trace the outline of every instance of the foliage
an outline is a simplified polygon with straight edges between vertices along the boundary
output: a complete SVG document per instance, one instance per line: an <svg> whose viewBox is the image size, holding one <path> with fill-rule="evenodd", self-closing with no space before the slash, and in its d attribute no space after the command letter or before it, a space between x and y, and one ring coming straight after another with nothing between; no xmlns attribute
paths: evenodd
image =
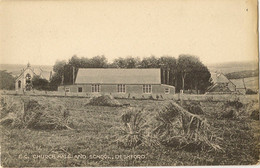
<svg viewBox="0 0 260 168"><path fill-rule="evenodd" d="M198 94L198 90L201 90L203 92L211 85L210 80L211 75L210 74L208 68L200 61L198 57L190 55L180 55L178 59L178 62L177 67L181 81L182 85L181 89L195 89L197 92Z"/></svg>
<svg viewBox="0 0 260 168"><path fill-rule="evenodd" d="M111 65L111 67L118 68L136 68L140 67L140 58L136 57L137 58L132 57L128 57L124 58L120 57L116 59L115 59Z"/></svg>
<svg viewBox="0 0 260 168"><path fill-rule="evenodd" d="M34 89L39 90L49 90L49 81L40 77L40 76L35 75L32 80L32 84Z"/></svg>
<svg viewBox="0 0 260 168"><path fill-rule="evenodd" d="M197 57L190 55L180 55L178 59L171 56L162 56L158 58L154 56L146 57L142 59L135 57L130 56L125 58L120 57L116 59L111 63L108 62L105 56L97 56L90 58L83 57L79 58L78 56L74 55L67 61L57 61L53 68L54 74L50 82L53 87L63 84L72 84L75 79L77 72L79 68L161 68L161 83L170 85L175 86L177 91L182 88L187 89L194 89L198 92L199 89L203 93L210 84L210 74L208 69Z"/></svg>
<svg viewBox="0 0 260 168"><path fill-rule="evenodd" d="M1 91L3 89L9 90L13 90L15 87L15 80L13 76L11 75L12 74L5 71L6 70L2 71L1 69L0 74L0 87Z"/></svg>

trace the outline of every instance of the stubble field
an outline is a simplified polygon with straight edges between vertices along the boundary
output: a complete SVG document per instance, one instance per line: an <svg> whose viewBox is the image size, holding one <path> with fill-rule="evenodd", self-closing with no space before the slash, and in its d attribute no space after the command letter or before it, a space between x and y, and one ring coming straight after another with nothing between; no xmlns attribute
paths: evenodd
<svg viewBox="0 0 260 168"><path fill-rule="evenodd" d="M20 127L16 128L12 128L7 126L1 126L1 165L5 167L26 167L49 166L55 167L74 166L153 166L196 165L245 165L256 164L259 159L259 136L260 128L259 121L251 119L249 112L244 112L242 116L236 118L222 117L223 109L223 102L207 101L199 102L204 112L203 116L207 119L208 123L216 130L219 141L220 150L205 149L201 150L187 150L166 146L162 146L156 147L144 145L139 145L132 148L123 148L116 143L117 134L114 128L122 126L121 116L124 110L129 107L119 107L99 106L87 105L88 99L86 98L52 97L52 101L61 102L69 111L70 115L68 124L70 129L33 129ZM131 107L138 107L146 109L151 113L156 113L156 109L162 105L166 101L158 100L139 100L119 99L118 101L123 104L127 104ZM34 99L49 99L43 96L39 96ZM20 97L18 96L8 96L11 97Z"/></svg>

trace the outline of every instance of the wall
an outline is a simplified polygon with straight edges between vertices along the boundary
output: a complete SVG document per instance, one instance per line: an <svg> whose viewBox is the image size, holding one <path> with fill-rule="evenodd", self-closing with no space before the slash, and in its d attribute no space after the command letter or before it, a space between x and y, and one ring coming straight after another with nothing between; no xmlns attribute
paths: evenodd
<svg viewBox="0 0 260 168"><path fill-rule="evenodd" d="M16 79L15 86L15 90L19 91L18 90L23 90L25 88L26 84L26 75L29 74L31 75L31 81L34 75L33 71L29 68L28 68L24 70L23 74L21 74L19 78ZM19 89L18 87L18 83L19 79L21 82L21 88Z"/></svg>
<svg viewBox="0 0 260 168"><path fill-rule="evenodd" d="M126 93L118 93L117 90L117 85L111 85L107 84L109 85L100 85L101 89L101 93L112 93L121 95L132 94L143 94L142 88L143 85L126 85ZM82 87L82 93L79 94L87 93L91 93L91 84L75 84L77 85L73 85L59 86L58 89L59 92L65 92L65 88L70 88L70 92L78 92L78 87ZM166 85L162 85L158 84L159 85L152 85L152 94L160 94L164 94L165 88L169 88L170 89L170 93L168 94L175 94L175 88L171 86ZM144 93L144 95L152 95L148 93L147 93Z"/></svg>

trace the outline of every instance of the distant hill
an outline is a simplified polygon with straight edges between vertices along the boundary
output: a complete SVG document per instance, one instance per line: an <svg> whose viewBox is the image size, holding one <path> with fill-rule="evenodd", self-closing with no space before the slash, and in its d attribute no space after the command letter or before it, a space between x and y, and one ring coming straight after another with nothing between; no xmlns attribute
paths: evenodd
<svg viewBox="0 0 260 168"><path fill-rule="evenodd" d="M0 64L0 70L6 70L6 71L11 73L14 77L19 75L23 69L27 67L27 65L19 64ZM49 65L31 65L32 68L40 68L44 71L45 71L49 72L53 70L53 66Z"/></svg>
<svg viewBox="0 0 260 168"><path fill-rule="evenodd" d="M248 71L254 71L258 69L258 62L226 62L228 63L223 63L209 64L207 65L208 69L212 72L222 72L224 74L233 73L231 72Z"/></svg>
<svg viewBox="0 0 260 168"><path fill-rule="evenodd" d="M227 73L226 76L228 79L237 79L246 78L253 77L257 77L259 74L258 70L245 70L247 71L242 71Z"/></svg>

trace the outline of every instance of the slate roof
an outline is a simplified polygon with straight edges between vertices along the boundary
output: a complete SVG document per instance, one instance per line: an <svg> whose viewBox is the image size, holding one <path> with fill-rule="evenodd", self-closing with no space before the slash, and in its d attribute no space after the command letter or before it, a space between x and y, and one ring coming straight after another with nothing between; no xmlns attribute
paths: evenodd
<svg viewBox="0 0 260 168"><path fill-rule="evenodd" d="M245 83L244 85L243 79L231 79L231 82L236 85L236 89L245 89Z"/></svg>
<svg viewBox="0 0 260 168"><path fill-rule="evenodd" d="M229 83L230 81L224 74L220 73L211 72L211 77L213 81L213 83Z"/></svg>
<svg viewBox="0 0 260 168"><path fill-rule="evenodd" d="M39 76L44 79L49 80L50 80L50 76L51 72L46 71L41 69L42 68L36 68L26 67L26 68L22 70L18 76L16 78L17 81L23 74L25 70L30 69L34 74Z"/></svg>
<svg viewBox="0 0 260 168"><path fill-rule="evenodd" d="M77 75L76 79L75 84L161 84L160 69L115 69L110 68L106 69L94 68L87 68L85 69L79 69Z"/></svg>

